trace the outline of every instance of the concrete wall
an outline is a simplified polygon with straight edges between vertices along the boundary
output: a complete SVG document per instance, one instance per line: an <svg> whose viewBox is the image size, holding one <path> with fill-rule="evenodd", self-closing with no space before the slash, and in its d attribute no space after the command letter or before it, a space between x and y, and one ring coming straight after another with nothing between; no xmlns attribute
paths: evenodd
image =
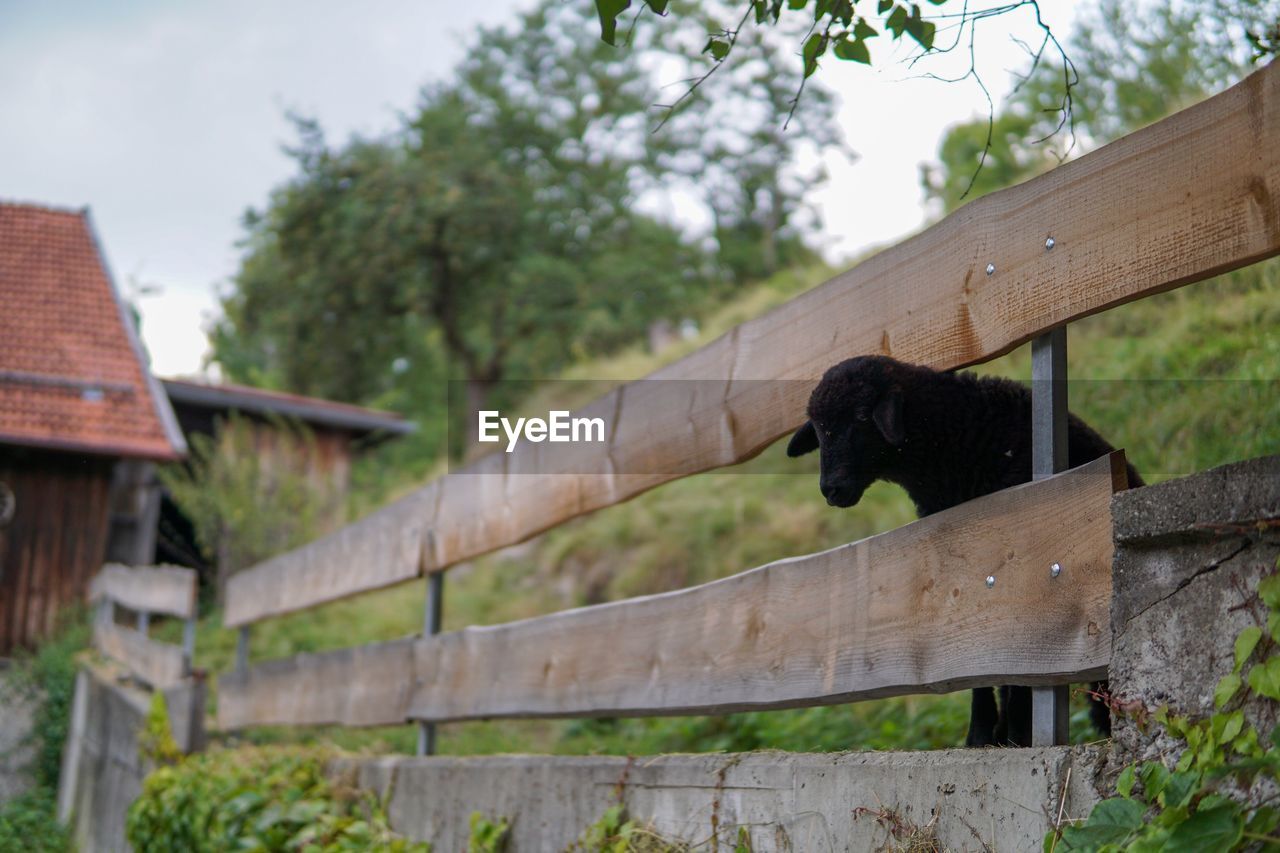
<svg viewBox="0 0 1280 853"><path fill-rule="evenodd" d="M1050 815L1087 813L1095 798L1091 786L1070 781L1091 778L1098 755L1091 748L1028 750L952 750L932 752L813 754L758 752L730 755L675 755L650 758L509 756L470 758L409 758L351 759L334 762L334 774L387 797L390 822L397 831L447 851L466 849L469 815L474 811L512 821L512 851L563 850L622 796L629 814L665 837L708 846L713 834L731 850L739 827L748 827L754 851L860 851L876 849L890 839L893 821L931 833L949 850L982 850L986 844L1002 850L1039 849Z"/></svg>
<svg viewBox="0 0 1280 853"><path fill-rule="evenodd" d="M631 815L666 836L708 846L713 834L730 846L739 826L749 826L754 850L835 851L892 848L906 842L891 835L891 824L928 828L946 850L1037 850L1046 831L1060 818L1084 818L1121 768L1132 760L1177 755L1177 744L1141 732L1131 717L1119 717L1111 745L1035 750L959 750L919 753L684 755L642 759L534 757L345 759L334 763L334 773L388 798L391 826L412 838L433 841L439 850L465 850L470 812L511 819L514 851L563 849L622 795ZM1231 669L1234 636L1261 617L1253 591L1260 577L1275 570L1280 547L1280 457L1268 457L1121 494L1112 504L1116 531L1111 691L1135 714L1167 704L1176 711L1202 717L1213 712L1212 693L1218 679ZM1276 721L1275 703L1257 703L1245 711L1264 734Z"/></svg>
<svg viewBox="0 0 1280 853"><path fill-rule="evenodd" d="M1213 691L1219 678L1232 670L1234 639L1245 626L1266 623L1255 590L1260 578L1275 571L1280 552L1280 455L1225 466L1192 476L1121 494L1113 502L1116 548L1113 574L1111 691L1134 715L1167 704L1173 712L1199 718L1213 714ZM1142 732L1131 715L1118 719L1114 732L1118 766L1130 760L1176 756L1179 746L1165 737ZM1254 701L1245 706L1246 716L1265 737L1276 723L1276 703Z"/></svg>
<svg viewBox="0 0 1280 853"><path fill-rule="evenodd" d="M128 808L141 792L142 782L151 767L139 754L138 735L144 726L152 694L120 682L114 669L88 667L78 672L67 744L64 748L58 803L58 819L70 826L79 851L129 851L125 838L125 820ZM188 752L203 742L203 728L198 719L193 727L191 708L203 708L203 684L178 686L165 692L166 704L178 746Z"/></svg>
<svg viewBox="0 0 1280 853"><path fill-rule="evenodd" d="M41 697L12 683L7 673L0 671L0 805L30 790L34 784L31 767L37 747L32 738L34 715L40 706Z"/></svg>
<svg viewBox="0 0 1280 853"><path fill-rule="evenodd" d="M150 700L142 691L114 684L91 669L84 669L78 674L69 735L64 751L59 797L59 819L70 825L75 841L81 851L127 851L124 829L127 808L138 795L147 770L139 756L137 735L144 723Z"/></svg>

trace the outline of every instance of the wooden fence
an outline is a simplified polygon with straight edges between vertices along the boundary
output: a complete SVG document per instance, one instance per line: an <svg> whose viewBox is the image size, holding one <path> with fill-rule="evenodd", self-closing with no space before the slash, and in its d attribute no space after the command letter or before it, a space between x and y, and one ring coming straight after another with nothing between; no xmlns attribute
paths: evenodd
<svg viewBox="0 0 1280 853"><path fill-rule="evenodd" d="M108 563L92 580L88 598L97 605L93 626L94 646L98 651L124 665L132 675L154 688L160 689L176 685L191 673L194 650L194 621L196 614L197 575L193 569L172 566L137 568ZM179 646L154 640L147 635L152 613L173 616L184 620L184 644ZM136 628L119 625L114 618L117 604L136 613Z"/></svg>
<svg viewBox="0 0 1280 853"><path fill-rule="evenodd" d="M578 412L617 426L584 470L582 446L575 447L574 468L557 468L556 445L526 443L435 482L344 529L231 578L224 623L246 629L253 622L422 576L467 559L528 538L565 520L621 502L670 480L746 460L801 423L808 391L830 364L860 354L880 353L942 369L976 364L1036 338L1036 375L1064 389L1064 324L1128 301L1207 278L1280 253L1280 68L1272 65L1216 97L1026 183L973 202L934 226L648 377L689 380L686 400L654 406L652 382L626 384ZM493 717L671 714L801 706L992 683L1057 684L1099 677L1109 657L1110 494L1118 484L1116 456L973 502L885 534L819 554L782 561L704 586L513 623L245 666L220 679L218 720L223 729L268 723L364 725ZM1066 404L1057 398L1042 409L1060 420L1042 431L1061 443ZM591 647L607 631L611 649L605 663Z"/></svg>

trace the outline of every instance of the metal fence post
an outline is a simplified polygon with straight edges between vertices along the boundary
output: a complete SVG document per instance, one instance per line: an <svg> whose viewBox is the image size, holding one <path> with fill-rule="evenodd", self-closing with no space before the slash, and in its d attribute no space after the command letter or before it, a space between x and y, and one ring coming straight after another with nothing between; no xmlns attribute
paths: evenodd
<svg viewBox="0 0 1280 853"><path fill-rule="evenodd" d="M1032 340L1032 436L1033 480L1044 479L1068 468L1067 332L1063 325ZM1032 688L1032 742L1034 746L1062 745L1068 742L1069 702L1069 687L1062 686ZM1058 577L1057 563L1042 569L1052 577Z"/></svg>
<svg viewBox="0 0 1280 853"><path fill-rule="evenodd" d="M196 629L196 621L194 616L184 620L183 646L183 652L185 663L186 674L191 675L194 669L194 653Z"/></svg>
<svg viewBox="0 0 1280 853"><path fill-rule="evenodd" d="M444 571L437 571L428 575L427 596L424 619L424 635L431 636L439 634L442 626L443 592ZM435 754L436 746L436 726L434 722L419 721L416 754L421 757Z"/></svg>
<svg viewBox="0 0 1280 853"><path fill-rule="evenodd" d="M248 662L250 631L250 626L246 625L240 627L238 631L235 661L235 673L238 675L244 675L247 670Z"/></svg>
<svg viewBox="0 0 1280 853"><path fill-rule="evenodd" d="M149 619L150 615L149 611L142 610L137 612L136 617L136 628L138 632L144 635L148 634L149 628Z"/></svg>

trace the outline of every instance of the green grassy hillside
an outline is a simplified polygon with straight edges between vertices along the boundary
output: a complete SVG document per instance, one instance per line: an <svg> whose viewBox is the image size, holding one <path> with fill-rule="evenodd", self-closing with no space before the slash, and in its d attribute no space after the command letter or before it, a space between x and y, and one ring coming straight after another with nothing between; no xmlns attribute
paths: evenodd
<svg viewBox="0 0 1280 853"><path fill-rule="evenodd" d="M536 540L452 569L446 585L446 630L548 613L573 606L678 588L724 576L779 558L815 551L901 525L914 514L900 489L877 483L853 510L831 510L817 492L816 457L787 461L779 444L747 464L670 483L632 501L561 526ZM1070 326L1071 407L1122 448L1150 483L1235 460L1280 451L1280 263L1274 262L1122 307ZM843 707L741 714L718 718L470 723L442 727L441 749L448 754L510 751L643 753L764 748L812 750L945 747L960 744L968 721L968 694L888 700ZM254 659L347 646L416 633L422 622L423 584L417 583L254 626ZM827 277L827 270L787 274L751 290L707 322L700 339L654 357L639 350L573 368L565 378L617 380L637 377ZM348 748L412 750L413 729L406 726L376 730L257 730L244 736L257 741L330 739ZM200 626L198 663L216 673L231 666L235 635L220 628L216 613ZM1025 347L979 369L1029 379L1029 350ZM1080 713L1072 723L1077 739L1091 736Z"/></svg>

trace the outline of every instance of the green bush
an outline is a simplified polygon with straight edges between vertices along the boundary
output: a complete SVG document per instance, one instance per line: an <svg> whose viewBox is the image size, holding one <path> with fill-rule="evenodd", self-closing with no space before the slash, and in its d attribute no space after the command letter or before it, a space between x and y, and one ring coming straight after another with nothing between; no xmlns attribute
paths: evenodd
<svg viewBox="0 0 1280 853"><path fill-rule="evenodd" d="M0 853L59 853L72 849L66 829L56 822L56 801L54 793L44 787L37 787L33 791L0 805Z"/></svg>
<svg viewBox="0 0 1280 853"><path fill-rule="evenodd" d="M0 805L0 853L12 851L34 851L40 853L71 850L67 831L56 821L56 794L59 783L62 750L67 737L77 669L75 655L88 644L88 624L82 612L74 611L63 616L59 630L33 654L20 656L6 677L13 688L42 698L35 715L31 738L36 748L31 769L34 785L30 792Z"/></svg>
<svg viewBox="0 0 1280 853"><path fill-rule="evenodd" d="M1219 853L1249 849L1280 850L1280 810L1274 804L1275 794L1251 799L1248 792L1273 790L1280 781L1280 725L1264 740L1246 718L1242 705L1252 697L1255 701L1280 702L1280 574L1272 574L1260 582L1257 592L1267 611L1265 622L1245 628L1235 640L1233 669L1222 677L1213 695L1217 712L1202 721L1170 714L1167 707L1159 708L1150 720L1186 745L1174 763L1170 758L1131 764L1118 774L1115 796L1100 801L1085 821L1060 827L1045 836L1043 850L1101 853L1186 850Z"/></svg>
<svg viewBox="0 0 1280 853"><path fill-rule="evenodd" d="M74 611L63 615L59 631L40 646L32 657L18 660L15 676L22 688L35 691L44 699L35 716L35 724L32 734L38 748L33 768L36 785L54 793L58 788L63 747L68 733L77 669L76 654L89 645L89 624L82 611Z"/></svg>
<svg viewBox="0 0 1280 853"><path fill-rule="evenodd" d="M283 850L336 851L357 850L428 851L429 845L408 842L390 831L383 808L375 796L336 784L324 774L326 752L286 748L245 748L204 753L156 769L145 779L142 794L129 809L126 826L127 839L138 853L175 851Z"/></svg>
<svg viewBox="0 0 1280 853"><path fill-rule="evenodd" d="M313 539L319 532L341 519L342 495L317 472L320 453L313 433L303 424L280 417L268 417L265 425L235 414L220 423L215 436L193 434L188 460L160 468L159 476L180 509L193 522L196 540L204 556L217 566L219 589L230 574Z"/></svg>

